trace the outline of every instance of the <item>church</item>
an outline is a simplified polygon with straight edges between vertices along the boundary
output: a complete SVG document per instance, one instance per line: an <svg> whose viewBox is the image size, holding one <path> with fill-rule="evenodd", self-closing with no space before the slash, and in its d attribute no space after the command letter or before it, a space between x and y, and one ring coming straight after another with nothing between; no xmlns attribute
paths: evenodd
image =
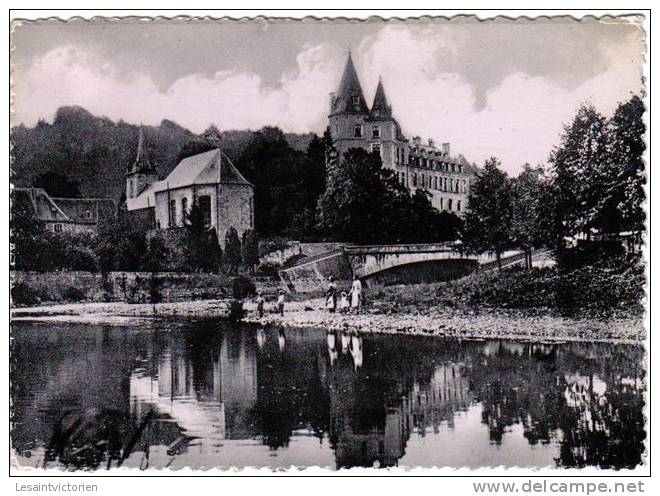
<svg viewBox="0 0 660 496"><path fill-rule="evenodd" d="M137 152L135 160L128 169L126 175L126 209L153 229L170 229L184 227L188 221L187 214L194 203L199 205L208 226L215 229L219 242L223 243L227 231L231 226L237 230L239 237L246 231L254 228L254 186L243 177L231 161L219 147L183 159L165 179L160 181L155 167L150 163L146 151L142 129L140 129Z"/></svg>
<svg viewBox="0 0 660 496"><path fill-rule="evenodd" d="M400 182L413 192L418 189L423 189L431 195L431 202L435 209L449 211L461 216L465 212L471 182L474 178L475 168L461 155L455 156L451 154L450 143L443 143L439 148L431 138L425 143L418 137L414 137L410 140L404 136L400 126L393 116L392 108L387 99L382 80L379 81L371 108L367 105L350 52L349 54L337 93L330 93L329 129L337 151L341 154L352 148L361 148L371 152L379 152L384 166L395 171Z"/></svg>

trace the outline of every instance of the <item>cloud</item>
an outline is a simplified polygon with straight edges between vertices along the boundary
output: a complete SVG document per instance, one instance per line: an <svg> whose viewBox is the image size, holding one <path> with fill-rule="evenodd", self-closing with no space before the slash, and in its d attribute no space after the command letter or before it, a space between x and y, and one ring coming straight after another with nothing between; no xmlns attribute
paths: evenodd
<svg viewBox="0 0 660 496"><path fill-rule="evenodd" d="M437 142L451 142L454 153L462 153L471 161L481 163L491 155L501 159L506 170L515 173L526 162L535 163L545 161L553 145L557 143L564 123L569 122L580 102L590 101L606 114L612 112L618 102L641 90L640 32L628 31L619 36L587 36L589 30L560 42L552 29L565 33L565 26L536 26L543 36L535 38L526 24L516 34L528 34L528 44L511 46L511 26L467 26L390 24L361 38L352 51L366 97L372 99L378 79L382 75L388 99L406 135L431 137ZM328 94L337 89L345 58L345 49L338 40L303 43L272 85L256 70L240 65L213 71L205 67L176 78L165 88L147 64L139 64L129 72L90 47L74 44L58 47L30 58L29 63L15 63L14 77L15 105L14 122L32 125L40 118L50 118L61 105L81 105L96 114L138 123L157 124L166 117L198 133L213 122L223 129L254 129L273 124L291 132L321 132L327 123ZM573 41L580 48L591 38L593 58L587 62L566 47ZM576 64L588 65L578 78L569 69ZM531 59L530 45L536 52L542 63ZM501 60L507 52L512 60ZM550 42L558 42L558 50Z"/></svg>
<svg viewBox="0 0 660 496"><path fill-rule="evenodd" d="M463 153L469 160L481 163L490 156L498 157L507 171L517 173L524 163L544 162L559 139L564 124L570 121L580 103L589 102L606 114L610 114L619 102L628 99L632 93L641 91L641 58L639 41L632 32L617 43L602 46L601 70L578 84L566 84L567 78L556 78L549 74L541 76L519 71L509 73L494 85L475 87L474 77L470 77L450 60L466 43L446 36L446 32L430 29L413 32L402 26L390 26L362 42L357 54L358 70L362 76L369 98L373 95L379 74L383 76L384 86L394 112L406 134L431 137L437 142L451 142L454 153ZM469 59L469 50L462 52L464 57ZM479 98L483 100L482 105L474 105ZM486 73L490 68L485 64L483 69Z"/></svg>
<svg viewBox="0 0 660 496"><path fill-rule="evenodd" d="M109 64L99 64L82 49L70 46L53 50L34 61L23 77L15 81L15 120L31 125L41 118L52 116L61 105L80 105L95 113L117 119L148 124L157 124L164 118L169 118L196 131L201 131L210 123L215 123L224 129L258 128L268 124L299 132L322 129L328 105L328 94L333 88L342 63L341 51L328 45L318 45L305 48L297 57L297 71L283 75L277 88L264 86L260 77L252 72L220 71L210 76L203 74L191 74L177 80L164 92L145 74L136 74L129 78L119 77Z"/></svg>

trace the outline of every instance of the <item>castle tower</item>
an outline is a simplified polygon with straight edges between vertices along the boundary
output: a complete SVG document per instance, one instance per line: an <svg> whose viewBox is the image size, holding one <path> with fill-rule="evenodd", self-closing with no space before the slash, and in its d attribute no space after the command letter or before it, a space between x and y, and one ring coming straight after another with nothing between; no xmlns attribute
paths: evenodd
<svg viewBox="0 0 660 496"><path fill-rule="evenodd" d="M349 52L337 94L331 94L329 122L330 130L336 148L339 153L343 153L350 148L357 147L366 148L370 145L367 136L365 122L369 117L369 111L350 52Z"/></svg>
<svg viewBox="0 0 660 496"><path fill-rule="evenodd" d="M144 143L143 129L140 126L136 159L127 171L126 176L126 199L137 197L144 189L148 185L158 181L158 173L148 160Z"/></svg>

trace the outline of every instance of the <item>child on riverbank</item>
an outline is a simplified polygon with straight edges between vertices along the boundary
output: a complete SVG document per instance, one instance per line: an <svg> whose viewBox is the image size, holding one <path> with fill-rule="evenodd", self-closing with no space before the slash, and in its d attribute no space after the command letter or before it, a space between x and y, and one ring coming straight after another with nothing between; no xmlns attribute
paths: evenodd
<svg viewBox="0 0 660 496"><path fill-rule="evenodd" d="M257 305L257 310L260 318L263 318L264 314L264 310L265 300L262 291L258 291L256 300L255 301Z"/></svg>
<svg viewBox="0 0 660 496"><path fill-rule="evenodd" d="M280 289L279 291L279 295L277 301L276 308L277 310L280 314L282 317L284 314L284 307L285 299L284 290Z"/></svg>
<svg viewBox="0 0 660 496"><path fill-rule="evenodd" d="M347 312L350 306L347 293L344 291L341 292L340 307L340 311L343 313Z"/></svg>

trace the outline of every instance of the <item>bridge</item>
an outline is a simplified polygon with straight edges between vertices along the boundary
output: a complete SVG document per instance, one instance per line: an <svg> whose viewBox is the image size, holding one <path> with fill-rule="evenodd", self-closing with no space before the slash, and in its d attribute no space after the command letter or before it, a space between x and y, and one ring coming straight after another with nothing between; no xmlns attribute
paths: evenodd
<svg viewBox="0 0 660 496"><path fill-rule="evenodd" d="M299 260L297 264L280 272L281 280L293 291L307 291L320 289L325 287L330 276L338 280L350 280L355 274L367 283L409 283L456 279L472 273L478 269L491 270L497 268L497 262L493 254L474 255L465 253L458 242L442 243L382 245L346 245L337 249ZM520 250L503 253L502 266L509 266L524 263L524 254Z"/></svg>

